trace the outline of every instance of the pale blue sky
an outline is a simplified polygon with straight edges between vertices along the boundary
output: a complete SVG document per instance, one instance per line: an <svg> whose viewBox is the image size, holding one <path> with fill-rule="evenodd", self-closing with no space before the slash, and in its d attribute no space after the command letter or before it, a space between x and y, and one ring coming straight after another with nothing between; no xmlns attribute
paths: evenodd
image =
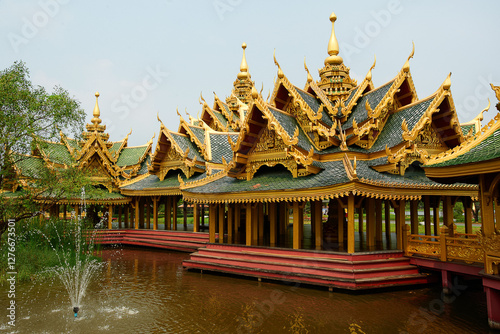
<svg viewBox="0 0 500 334"><path fill-rule="evenodd" d="M231 0L191 1L171 0L142 2L136 1L94 1L48 0L34 1L0 0L0 68L6 68L17 60L24 60L30 69L33 82L51 90L54 85L60 85L81 101L90 121L97 89L100 93L101 117L107 126L113 141L120 140L133 128L128 145L144 145L159 129L156 113L172 131L178 128L177 106L183 115L185 109L194 116L200 111L199 99L200 91L211 106L214 90L222 100L230 94L241 60L241 43L246 42L249 71L259 90L264 85L264 99L272 88L277 69L273 61L273 49L286 76L297 86L303 87L307 79L303 64L305 56L310 72L318 79L317 69L323 67L331 26L329 16L333 10L338 18L335 26L341 55L355 78L362 80L377 55L377 65L372 75L377 87L393 78L403 65L411 50L412 40L417 48L410 65L419 98L423 98L433 93L445 79L448 73L452 72L452 92L461 122L469 121L492 100L492 105L484 120L489 120L497 113L495 106L497 101L489 86L489 82L500 85L499 51L500 1L267 1Z"/></svg>

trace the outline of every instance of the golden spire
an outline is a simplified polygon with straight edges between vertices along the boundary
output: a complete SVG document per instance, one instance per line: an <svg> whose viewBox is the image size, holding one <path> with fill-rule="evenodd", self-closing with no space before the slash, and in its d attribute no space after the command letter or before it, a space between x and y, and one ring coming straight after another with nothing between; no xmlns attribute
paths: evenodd
<svg viewBox="0 0 500 334"><path fill-rule="evenodd" d="M329 57L326 58L324 62L325 64L340 65L343 61L343 60L339 55L338 57L339 49L339 45L337 39L335 35L334 24L337 18L334 12L330 15L330 20L332 23L332 29L330 39L328 45L328 51Z"/></svg>
<svg viewBox="0 0 500 334"><path fill-rule="evenodd" d="M94 117L91 120L92 123L96 125L100 124L101 122L100 116L100 112L98 104L98 97L100 96L99 92L97 92L95 93L96 99L96 101L94 109L93 114Z"/></svg>
<svg viewBox="0 0 500 334"><path fill-rule="evenodd" d="M245 50L247 46L246 43L244 43L242 44L243 54L242 59L240 67L240 73L238 73L237 78L240 79L244 79L249 77L247 61L246 62Z"/></svg>

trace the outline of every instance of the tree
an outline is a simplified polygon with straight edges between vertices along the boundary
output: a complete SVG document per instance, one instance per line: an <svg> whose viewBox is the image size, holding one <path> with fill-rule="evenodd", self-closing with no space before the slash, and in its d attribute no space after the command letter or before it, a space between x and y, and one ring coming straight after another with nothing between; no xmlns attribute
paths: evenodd
<svg viewBox="0 0 500 334"><path fill-rule="evenodd" d="M61 198L75 192L88 182L84 172L76 168L76 164L71 164L62 168L40 163L31 171L32 175L28 175L29 179L28 185L13 193L5 190L15 190L16 178L15 165L32 158L28 157L35 147L39 147L47 141L60 141L59 131L70 131L76 139L81 135L83 128L85 115L78 101L70 97L69 93L61 87L56 86L53 93L48 93L42 86L35 86L31 83L28 69L24 62L15 62L12 66L0 72L0 236L5 231L9 219L19 220L32 216L40 209L40 205L46 208L52 206Z"/></svg>

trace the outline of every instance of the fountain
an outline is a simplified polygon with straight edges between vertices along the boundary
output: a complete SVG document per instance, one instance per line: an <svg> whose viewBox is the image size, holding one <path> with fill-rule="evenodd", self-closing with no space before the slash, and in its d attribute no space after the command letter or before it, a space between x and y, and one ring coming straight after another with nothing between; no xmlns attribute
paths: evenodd
<svg viewBox="0 0 500 334"><path fill-rule="evenodd" d="M94 250L94 242L95 230L90 236L86 234L82 235L82 218L79 215L70 221L75 223L75 230L70 232L74 235L74 244L70 244L66 249L58 231L55 229L59 243L54 246L51 241L46 235L42 233L56 253L60 265L47 269L57 275L65 287L69 295L70 300L73 306L74 317L76 318L80 310L81 302L86 292L89 283L93 275L101 265L97 259L93 258ZM82 188L82 209L86 213L85 192L85 188ZM102 225L102 221L95 226Z"/></svg>

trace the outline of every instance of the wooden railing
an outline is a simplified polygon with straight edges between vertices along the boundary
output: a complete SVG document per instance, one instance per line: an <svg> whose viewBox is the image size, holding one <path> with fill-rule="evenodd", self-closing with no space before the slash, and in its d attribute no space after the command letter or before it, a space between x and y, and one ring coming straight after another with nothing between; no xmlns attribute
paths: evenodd
<svg viewBox="0 0 500 334"><path fill-rule="evenodd" d="M407 235L405 247L405 251L407 255L411 255L415 254L436 259L443 261L454 261L452 260L462 261L468 264L480 264L484 265L485 261L485 252L479 242L477 235L473 234L454 233L453 236L449 236L448 227L441 227L439 236L418 235L412 234ZM405 230L410 229L407 226Z"/></svg>

